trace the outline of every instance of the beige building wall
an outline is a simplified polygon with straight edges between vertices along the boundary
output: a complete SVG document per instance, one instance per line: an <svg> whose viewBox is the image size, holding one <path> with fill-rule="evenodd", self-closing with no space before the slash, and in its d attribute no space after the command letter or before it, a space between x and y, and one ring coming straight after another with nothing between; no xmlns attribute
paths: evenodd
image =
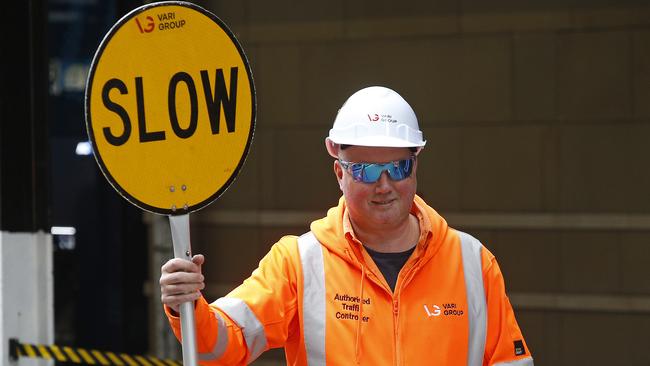
<svg viewBox="0 0 650 366"><path fill-rule="evenodd" d="M238 36L252 65L258 100L258 117L252 150L238 180L217 202L192 216L193 250L206 254L207 298L217 298L249 275L272 244L283 235L307 232L309 222L337 203L339 192L323 142L336 112L347 96L365 85L386 85L398 91L413 105L428 141L419 163L419 193L455 226L476 235L498 258L521 327L538 365L650 365L650 320L650 118L650 8L639 1L581 1L445 0L404 2L374 1L345 2L249 1L205 1L200 3L225 21ZM259 364L283 358L281 351L265 355Z"/></svg>

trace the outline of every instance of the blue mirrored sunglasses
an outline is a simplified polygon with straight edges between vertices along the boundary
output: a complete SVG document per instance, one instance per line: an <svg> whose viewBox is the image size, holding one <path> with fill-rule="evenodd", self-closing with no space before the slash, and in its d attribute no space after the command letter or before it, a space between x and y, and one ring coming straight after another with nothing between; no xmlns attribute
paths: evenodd
<svg viewBox="0 0 650 366"><path fill-rule="evenodd" d="M339 162L344 169L349 172L355 181L366 183L374 183L378 181L384 171L387 171L391 179L395 181L399 181L407 178L411 175L415 161L415 156L412 156L407 159L382 163L362 163L350 162L339 159Z"/></svg>

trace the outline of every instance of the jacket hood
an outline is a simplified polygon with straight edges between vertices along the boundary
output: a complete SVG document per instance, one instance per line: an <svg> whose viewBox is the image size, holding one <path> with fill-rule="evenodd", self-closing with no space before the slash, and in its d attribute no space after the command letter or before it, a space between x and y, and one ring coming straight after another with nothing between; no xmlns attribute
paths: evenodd
<svg viewBox="0 0 650 366"><path fill-rule="evenodd" d="M353 263L363 262L360 244L352 237L351 233L345 231L344 221L348 220L346 202L343 196L339 200L338 206L329 209L326 217L312 222L310 228L320 243L333 253ZM444 218L424 202L420 197L416 195L410 212L418 218L420 227L420 237L414 254L422 264L434 255L448 233L449 229L448 225Z"/></svg>

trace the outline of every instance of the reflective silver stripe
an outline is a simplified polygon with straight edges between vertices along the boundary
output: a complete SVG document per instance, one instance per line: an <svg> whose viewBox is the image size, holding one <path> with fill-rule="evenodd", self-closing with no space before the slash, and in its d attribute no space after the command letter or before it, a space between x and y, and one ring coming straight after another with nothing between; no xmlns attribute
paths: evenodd
<svg viewBox="0 0 650 366"><path fill-rule="evenodd" d="M225 313L241 328L246 344L250 353L247 363L254 361L259 355L267 349L267 342L264 327L253 312L245 302L238 298L221 297L213 303L220 308Z"/></svg>
<svg viewBox="0 0 650 366"><path fill-rule="evenodd" d="M512 361L495 364L492 366L534 366L533 359L530 357L522 359L513 361Z"/></svg>
<svg viewBox="0 0 650 366"><path fill-rule="evenodd" d="M307 358L308 366L325 365L325 295L325 280L322 247L311 231L298 238L298 246L301 258L303 277L303 332L305 343Z"/></svg>
<svg viewBox="0 0 650 366"><path fill-rule="evenodd" d="M221 357L225 351L228 343L228 333L227 328L225 322L221 316L217 311L213 311L217 320L218 324L218 333L216 342L214 347L212 351L208 353L199 353L198 356L199 360L204 361L212 361L217 359Z"/></svg>
<svg viewBox="0 0 650 366"><path fill-rule="evenodd" d="M487 329L487 322L486 301L484 291L481 256L482 244L471 235L458 231L461 244L463 267L466 288L468 308L469 333L467 366L481 366L483 362Z"/></svg>

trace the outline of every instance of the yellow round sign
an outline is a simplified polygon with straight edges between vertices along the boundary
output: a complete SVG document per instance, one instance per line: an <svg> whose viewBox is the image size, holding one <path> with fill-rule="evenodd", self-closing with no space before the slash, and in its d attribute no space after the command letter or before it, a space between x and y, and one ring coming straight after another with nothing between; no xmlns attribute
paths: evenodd
<svg viewBox="0 0 650 366"><path fill-rule="evenodd" d="M204 9L190 3L173 1L150 4L137 8L118 21L104 38L93 59L86 88L86 122L95 157L103 173L116 190L132 203L143 209L161 214L183 214L200 209L219 197L235 178L243 164L253 137L256 103L251 69L240 45L233 34L219 18Z"/></svg>

